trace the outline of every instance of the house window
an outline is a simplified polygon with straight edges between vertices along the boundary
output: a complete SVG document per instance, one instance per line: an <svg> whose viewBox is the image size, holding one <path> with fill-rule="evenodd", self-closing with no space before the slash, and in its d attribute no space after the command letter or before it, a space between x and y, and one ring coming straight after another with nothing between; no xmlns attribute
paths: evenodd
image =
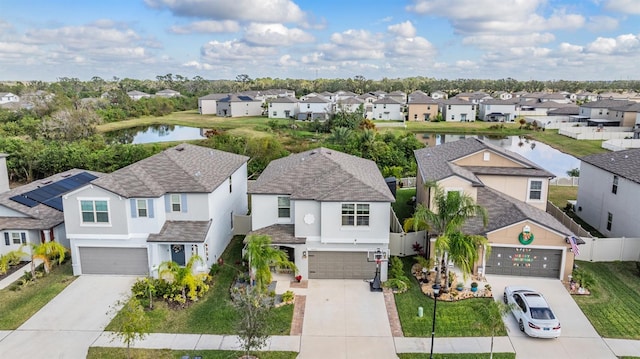
<svg viewBox="0 0 640 359"><path fill-rule="evenodd" d="M170 197L171 211L174 212L181 212L182 205L181 202L181 198L180 194L171 194Z"/></svg>
<svg viewBox="0 0 640 359"><path fill-rule="evenodd" d="M379 114L379 119L382 119L382 113Z"/></svg>
<svg viewBox="0 0 640 359"><path fill-rule="evenodd" d="M430 110L430 106L429 107L428 105L427 110Z"/></svg>
<svg viewBox="0 0 640 359"><path fill-rule="evenodd" d="M310 104L307 104L307 109L311 108L310 107Z"/></svg>
<svg viewBox="0 0 640 359"><path fill-rule="evenodd" d="M417 114L414 114L414 120L417 120L417 116L418 118Z"/></svg>
<svg viewBox="0 0 640 359"><path fill-rule="evenodd" d="M148 217L148 211L147 204L147 200L143 199L138 199L137 201L136 199L137 215L139 217Z"/></svg>
<svg viewBox="0 0 640 359"><path fill-rule="evenodd" d="M613 194L617 194L618 184L619 180L618 176L613 176L612 192Z"/></svg>
<svg viewBox="0 0 640 359"><path fill-rule="evenodd" d="M483 160L486 161L490 161L490 152L484 152L483 155Z"/></svg>
<svg viewBox="0 0 640 359"><path fill-rule="evenodd" d="M290 218L290 198L288 197L278 197L278 218Z"/></svg>
<svg viewBox="0 0 640 359"><path fill-rule="evenodd" d="M451 110L451 105L448 105L448 110Z"/></svg>
<svg viewBox="0 0 640 359"><path fill-rule="evenodd" d="M277 117L277 111L273 111L272 115L275 117Z"/></svg>
<svg viewBox="0 0 640 359"><path fill-rule="evenodd" d="M369 221L370 209L369 204L353 204L342 204L342 226L369 226Z"/></svg>
<svg viewBox="0 0 640 359"><path fill-rule="evenodd" d="M232 190L232 176L229 176L229 191L231 194Z"/></svg>
<svg viewBox="0 0 640 359"><path fill-rule="evenodd" d="M529 200L541 200L542 198L542 181L538 180L530 180L529 183Z"/></svg>
<svg viewBox="0 0 640 359"><path fill-rule="evenodd" d="M234 227L234 215L233 210L230 214L230 228L233 229Z"/></svg>
<svg viewBox="0 0 640 359"><path fill-rule="evenodd" d="M455 115L451 115L451 120L455 120Z"/></svg>
<svg viewBox="0 0 640 359"><path fill-rule="evenodd" d="M22 244L26 244L26 237L25 233L15 232L11 232L11 236L13 244L18 244L18 245Z"/></svg>
<svg viewBox="0 0 640 359"><path fill-rule="evenodd" d="M81 205L82 223L109 223L108 203L106 200L81 200Z"/></svg>
<svg viewBox="0 0 640 359"><path fill-rule="evenodd" d="M608 231L611 231L612 227L612 223L613 217L612 213L608 212L607 221L607 225L606 227Z"/></svg>

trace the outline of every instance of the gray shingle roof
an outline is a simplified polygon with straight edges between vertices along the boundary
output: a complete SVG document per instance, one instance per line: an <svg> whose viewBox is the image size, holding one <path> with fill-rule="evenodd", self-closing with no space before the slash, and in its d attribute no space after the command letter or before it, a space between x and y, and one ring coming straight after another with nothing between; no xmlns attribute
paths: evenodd
<svg viewBox="0 0 640 359"><path fill-rule="evenodd" d="M487 210L489 219L487 227L483 227L481 217L475 217L468 220L463 227L463 231L470 234L485 235L489 232L503 228L526 220L531 221L558 232L567 236L574 235L572 232L550 214L540 209L488 187L483 187L477 189L477 203Z"/></svg>
<svg viewBox="0 0 640 359"><path fill-rule="evenodd" d="M183 243L203 243L205 240L211 224L211 220L207 221L165 221L165 222L161 230L158 234L150 234L146 242L160 242Z"/></svg>
<svg viewBox="0 0 640 359"><path fill-rule="evenodd" d="M384 98L374 101L373 104L402 104L402 103L390 97L386 97L386 95Z"/></svg>
<svg viewBox="0 0 640 359"><path fill-rule="evenodd" d="M330 103L330 101L325 98L321 96L312 96L314 97L309 97L305 98L302 102L307 103Z"/></svg>
<svg viewBox="0 0 640 359"><path fill-rule="evenodd" d="M580 158L581 160L594 166L600 168L613 174L627 179L640 184L640 149L630 149L626 150L590 155Z"/></svg>
<svg viewBox="0 0 640 359"><path fill-rule="evenodd" d="M306 199L322 201L394 202L395 200L376 164L372 161L326 148L319 148L292 155L272 161L252 185L249 193L258 194L288 194L293 199Z"/></svg>
<svg viewBox="0 0 640 359"><path fill-rule="evenodd" d="M408 100L408 104L437 104L437 103L434 99L423 93L418 92L414 92L409 95Z"/></svg>
<svg viewBox="0 0 640 359"><path fill-rule="evenodd" d="M451 98L453 99L444 100L441 102L445 105L466 105L470 106L475 105L471 102L463 99L457 98Z"/></svg>
<svg viewBox="0 0 640 359"><path fill-rule="evenodd" d="M63 222L64 218L63 212L43 204L39 204L33 207L26 206L10 199L11 197L31 191L48 184L54 183L82 172L86 172L98 177L104 175L99 172L89 171L78 169L72 169L64 172L59 173L41 180L37 180L19 187L0 193L0 207L5 207L25 215L25 217L0 216L0 230L11 229L21 229L25 230L32 229L49 229Z"/></svg>
<svg viewBox="0 0 640 359"><path fill-rule="evenodd" d="M579 107L590 108L608 108L619 107L625 105L631 104L635 104L636 103L632 101L622 100L618 100L604 99L606 100L601 100L589 102L583 104Z"/></svg>
<svg viewBox="0 0 640 359"><path fill-rule="evenodd" d="M446 143L433 147L422 148L414 151L418 167L419 174L425 182L432 181L437 181L446 178L455 174L467 179L475 184L480 184L480 182L474 174L476 170L483 174L490 174L491 170L494 174L509 175L524 175L546 177L555 177L552 173L548 172L519 154L504 149L500 147L476 138L469 138L465 139ZM505 167L501 168L493 167L466 167L466 172L452 162L458 159L483 150L490 150L519 163L524 167Z"/></svg>
<svg viewBox="0 0 640 359"><path fill-rule="evenodd" d="M272 103L298 103L299 101L299 100L293 97L285 96L284 97L280 97L273 99L268 102Z"/></svg>
<svg viewBox="0 0 640 359"><path fill-rule="evenodd" d="M139 197L158 197L168 193L210 193L222 183L248 160L248 157L204 147L184 143L166 150L162 152L106 175L91 182L96 185L126 198Z"/></svg>
<svg viewBox="0 0 640 359"><path fill-rule="evenodd" d="M199 97L199 100L219 100L228 96L228 94L216 93L212 94L209 94L205 96Z"/></svg>
<svg viewBox="0 0 640 359"><path fill-rule="evenodd" d="M295 237L294 226L293 224L275 224L270 226L264 227L254 231L250 231L246 236L243 242L246 243L247 238L252 235L267 235L271 237L272 244L306 244L306 237Z"/></svg>

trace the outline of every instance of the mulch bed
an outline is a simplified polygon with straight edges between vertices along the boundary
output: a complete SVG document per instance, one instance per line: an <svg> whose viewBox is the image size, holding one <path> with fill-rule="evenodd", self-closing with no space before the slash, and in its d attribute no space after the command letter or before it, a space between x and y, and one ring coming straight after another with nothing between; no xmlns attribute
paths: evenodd
<svg viewBox="0 0 640 359"><path fill-rule="evenodd" d="M24 266L30 262L27 261L22 261L17 265L9 267L6 273L1 275L0 276L0 280L1 280L7 277L20 269Z"/></svg>

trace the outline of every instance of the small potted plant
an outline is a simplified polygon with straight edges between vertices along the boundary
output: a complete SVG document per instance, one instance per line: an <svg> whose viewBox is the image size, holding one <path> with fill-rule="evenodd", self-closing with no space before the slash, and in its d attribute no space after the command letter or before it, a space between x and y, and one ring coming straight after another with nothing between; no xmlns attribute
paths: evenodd
<svg viewBox="0 0 640 359"><path fill-rule="evenodd" d="M298 282L301 282L302 278L303 277L299 274L295 276L295 280Z"/></svg>
<svg viewBox="0 0 640 359"><path fill-rule="evenodd" d="M458 291L462 291L464 288L464 283L460 281L456 283L456 290Z"/></svg>
<svg viewBox="0 0 640 359"><path fill-rule="evenodd" d="M476 292L478 289L478 283L474 281L474 282L471 283L471 290L472 292Z"/></svg>

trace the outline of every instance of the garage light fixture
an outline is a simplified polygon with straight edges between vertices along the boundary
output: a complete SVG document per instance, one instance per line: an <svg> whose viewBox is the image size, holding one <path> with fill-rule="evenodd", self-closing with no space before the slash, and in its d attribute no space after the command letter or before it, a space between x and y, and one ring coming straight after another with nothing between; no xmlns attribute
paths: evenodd
<svg viewBox="0 0 640 359"><path fill-rule="evenodd" d="M302 252L302 256L303 258L307 258L307 251L306 250Z"/></svg>

